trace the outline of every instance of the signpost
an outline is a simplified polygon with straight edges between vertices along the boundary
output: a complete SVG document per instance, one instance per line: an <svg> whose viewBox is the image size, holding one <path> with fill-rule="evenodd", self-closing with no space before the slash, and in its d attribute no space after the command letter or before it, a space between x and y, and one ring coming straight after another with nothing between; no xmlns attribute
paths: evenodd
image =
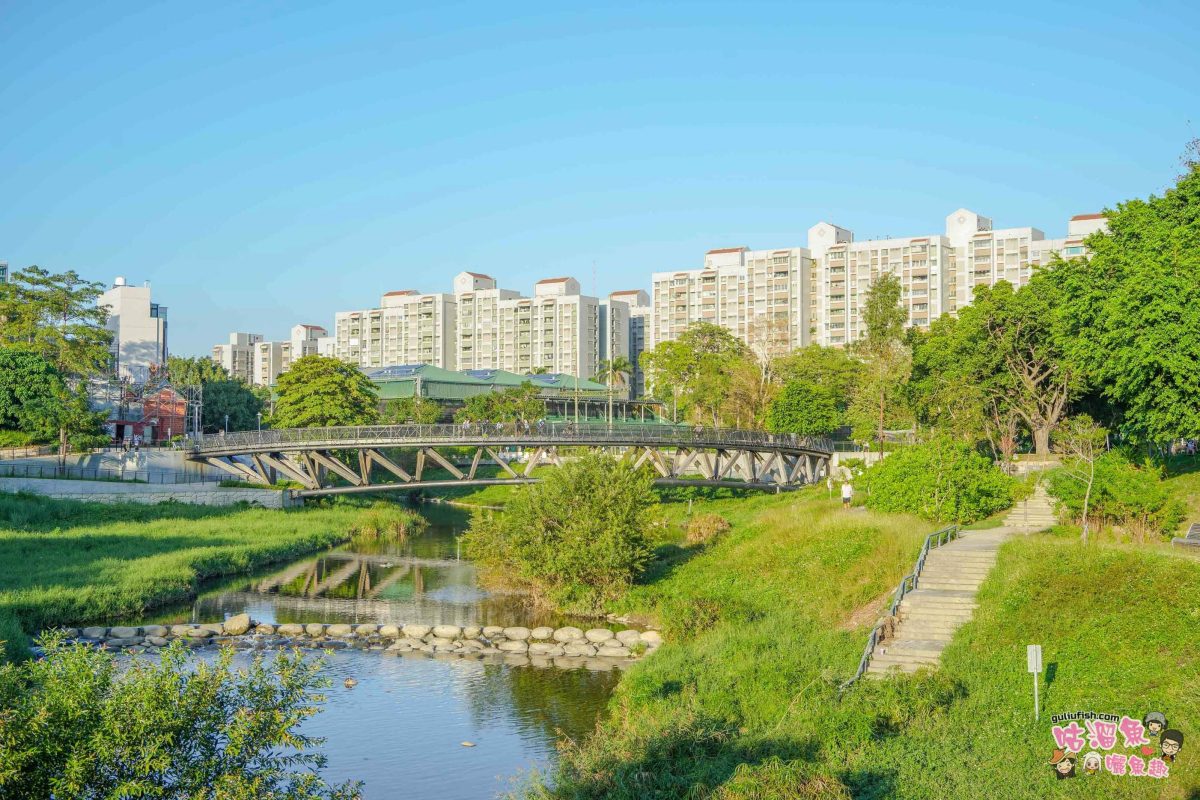
<svg viewBox="0 0 1200 800"><path fill-rule="evenodd" d="M1040 645L1027 645L1027 671L1033 674L1034 690L1035 721L1040 721L1040 707L1038 699L1038 675L1042 670L1042 649Z"/></svg>

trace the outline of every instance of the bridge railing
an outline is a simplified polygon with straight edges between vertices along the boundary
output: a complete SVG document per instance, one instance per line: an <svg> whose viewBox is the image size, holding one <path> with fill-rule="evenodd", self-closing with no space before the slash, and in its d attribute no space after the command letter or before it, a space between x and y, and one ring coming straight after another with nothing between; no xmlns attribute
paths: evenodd
<svg viewBox="0 0 1200 800"><path fill-rule="evenodd" d="M587 443L620 446L652 445L777 446L831 452L831 443L828 439L727 428L693 428L669 425L644 425L624 427L618 425L562 423L527 425L523 423L484 423L428 425L385 425L276 429L201 436L193 439L192 450L195 454L236 450L262 450L283 446L311 444L327 447L346 446L386 446L390 443L473 444L490 439L502 444L527 442L531 445Z"/></svg>

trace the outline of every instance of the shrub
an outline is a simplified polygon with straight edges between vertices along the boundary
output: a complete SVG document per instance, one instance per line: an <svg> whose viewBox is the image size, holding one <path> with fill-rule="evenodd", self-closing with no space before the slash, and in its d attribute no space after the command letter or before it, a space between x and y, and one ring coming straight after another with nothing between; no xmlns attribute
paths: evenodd
<svg viewBox="0 0 1200 800"><path fill-rule="evenodd" d="M417 532L428 523L425 518L417 513L393 504L380 502L374 504L358 513L351 525L355 539L403 541L409 534Z"/></svg>
<svg viewBox="0 0 1200 800"><path fill-rule="evenodd" d="M707 544L731 528L730 523L719 514L708 512L695 515L688 523L686 529L686 541L690 544Z"/></svg>
<svg viewBox="0 0 1200 800"><path fill-rule="evenodd" d="M601 454L588 454L547 473L543 482L515 492L502 514L477 513L463 539L464 553L492 575L532 590L538 597L561 609L585 613L598 613L606 600L618 595L642 573L653 554L647 531L653 497L650 474Z"/></svg>
<svg viewBox="0 0 1200 800"><path fill-rule="evenodd" d="M1089 515L1095 522L1119 525L1128 529L1138 541L1148 534L1157 535L1173 531L1184 518L1183 504L1171 496L1158 471L1149 467L1138 467L1119 451L1109 451L1096 459L1094 480L1089 505ZM1077 521L1082 513L1085 484L1062 470L1054 470L1048 476L1048 490Z"/></svg>
<svg viewBox="0 0 1200 800"><path fill-rule="evenodd" d="M322 741L302 734L296 728L318 711L321 661L304 659L299 653L256 658L245 670L231 668L232 651L224 651L215 663L192 662L178 642L158 662L136 661L127 669L119 668L110 652L48 640L46 659L0 666L0 708L4 708L3 745L0 749L0 795L7 797L216 797L236 800L265 796L282 800L351 799L359 796L358 785L329 786L317 776L325 757L309 751Z"/></svg>
<svg viewBox="0 0 1200 800"><path fill-rule="evenodd" d="M945 438L938 438L927 442L900 449L867 470L858 480L860 497L865 496L865 505L877 511L912 513L929 520L967 524L1012 506L1016 481L996 467L991 460L966 444Z"/></svg>

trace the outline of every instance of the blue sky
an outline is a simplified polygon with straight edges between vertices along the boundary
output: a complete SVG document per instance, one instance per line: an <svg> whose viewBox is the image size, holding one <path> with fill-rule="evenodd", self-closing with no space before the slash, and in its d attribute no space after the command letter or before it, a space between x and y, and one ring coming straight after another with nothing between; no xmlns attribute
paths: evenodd
<svg viewBox="0 0 1200 800"><path fill-rule="evenodd" d="M709 248L804 246L808 227L823 219L853 229L859 238L939 232L948 212L967 205L1004 226L1033 225L1061 237L1069 216L1161 190L1172 181L1186 140L1200 134L1200 9L1192 3L964 3L939 5L832 3L181 3L0 3L0 261L78 271L96 280L152 281L156 299L170 307L173 351L202 354L233 329L281 337L296 321L331 325L335 310L373 306L383 290L445 291L461 268L484 272L525 293L541 277L569 274L599 291L648 286L652 271L696 267Z"/></svg>

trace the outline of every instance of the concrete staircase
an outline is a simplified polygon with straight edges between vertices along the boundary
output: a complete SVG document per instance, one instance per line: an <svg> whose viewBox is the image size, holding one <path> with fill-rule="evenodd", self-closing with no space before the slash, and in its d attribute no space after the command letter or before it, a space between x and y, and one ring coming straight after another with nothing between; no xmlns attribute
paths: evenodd
<svg viewBox="0 0 1200 800"><path fill-rule="evenodd" d="M996 561L997 553L1004 540L1019 530L1006 526L988 530L967 532L960 538L929 551L915 588L904 596L897 610L897 617L891 634L877 645L867 668L867 675L879 676L893 669L903 672L914 672L923 667L934 667L939 663L941 653L959 627L970 620L977 605L975 598L977 590Z"/></svg>
<svg viewBox="0 0 1200 800"><path fill-rule="evenodd" d="M1058 521L1051 498L1047 493L1043 483L1039 482L1031 495L1024 500L1014 506L1005 519L1004 524L1009 527L1020 529L1026 532L1034 530L1043 530L1055 525Z"/></svg>

